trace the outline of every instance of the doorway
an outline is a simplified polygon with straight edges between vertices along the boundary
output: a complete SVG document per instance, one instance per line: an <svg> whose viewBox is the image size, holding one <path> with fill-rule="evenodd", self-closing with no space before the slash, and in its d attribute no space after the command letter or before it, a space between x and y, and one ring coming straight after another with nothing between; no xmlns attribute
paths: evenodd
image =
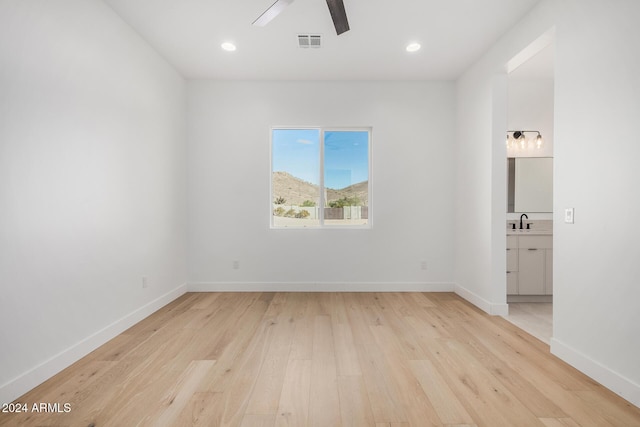
<svg viewBox="0 0 640 427"><path fill-rule="evenodd" d="M528 179L524 172L515 170L513 165L523 164L522 171L527 170L524 164L540 164L547 159L551 162L553 157L554 79L555 30L548 31L508 62L507 88L507 158L512 160L506 162L508 188L505 192L512 196L507 204L507 301L510 313L504 318L549 345L552 336L553 326L553 206L546 205L542 206L531 203L523 188L516 183ZM553 168L549 168L548 176L534 178L529 188L541 195L544 181L552 180ZM553 195L546 195L547 200L552 199Z"/></svg>

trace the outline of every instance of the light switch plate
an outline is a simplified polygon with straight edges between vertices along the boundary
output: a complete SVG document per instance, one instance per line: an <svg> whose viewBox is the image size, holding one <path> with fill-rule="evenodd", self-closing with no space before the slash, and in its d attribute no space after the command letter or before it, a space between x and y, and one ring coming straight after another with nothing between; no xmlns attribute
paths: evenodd
<svg viewBox="0 0 640 427"><path fill-rule="evenodd" d="M565 215L564 222L569 224L573 224L574 222L574 208L566 208L565 211Z"/></svg>

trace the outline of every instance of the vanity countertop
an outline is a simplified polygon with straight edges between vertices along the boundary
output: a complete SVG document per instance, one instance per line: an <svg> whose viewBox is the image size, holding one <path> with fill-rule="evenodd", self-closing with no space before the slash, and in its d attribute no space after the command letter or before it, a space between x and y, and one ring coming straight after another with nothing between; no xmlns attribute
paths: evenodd
<svg viewBox="0 0 640 427"><path fill-rule="evenodd" d="M514 230L508 229L507 231L507 235L509 236L513 236L540 235L551 235L554 233L550 230L520 230L518 229Z"/></svg>
<svg viewBox="0 0 640 427"><path fill-rule="evenodd" d="M530 230L525 228L521 230L519 227L519 220L507 220L506 234L509 236L542 235L553 235L553 220L533 220L523 221L523 227L530 226ZM515 223L515 229L512 228Z"/></svg>

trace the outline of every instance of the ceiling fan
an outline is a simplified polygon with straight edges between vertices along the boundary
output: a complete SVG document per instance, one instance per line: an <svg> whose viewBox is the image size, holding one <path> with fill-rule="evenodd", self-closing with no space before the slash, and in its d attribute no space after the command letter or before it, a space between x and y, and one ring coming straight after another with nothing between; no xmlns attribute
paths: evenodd
<svg viewBox="0 0 640 427"><path fill-rule="evenodd" d="M343 0L326 0L337 34L338 35L350 30L344 5ZM272 5L255 20L252 24L258 26L264 26L274 18L295 0L277 0Z"/></svg>

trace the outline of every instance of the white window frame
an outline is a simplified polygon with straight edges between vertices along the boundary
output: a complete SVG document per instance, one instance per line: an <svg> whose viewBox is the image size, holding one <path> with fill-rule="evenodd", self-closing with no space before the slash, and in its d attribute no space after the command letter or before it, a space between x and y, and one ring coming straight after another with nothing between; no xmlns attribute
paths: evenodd
<svg viewBox="0 0 640 427"><path fill-rule="evenodd" d="M367 230L373 227L372 215L372 136L373 130L371 126L346 127L324 126L272 126L269 130L269 160L270 164L269 173L269 219L270 229L277 230L299 230L338 229L351 230L355 229L362 230ZM319 185L320 189L319 206L319 225L305 226L280 226L274 225L274 218L272 205L273 201L273 134L275 130L319 130L320 139L319 160ZM367 224L359 225L334 225L325 223L324 214L324 210L326 203L324 196L325 192L324 181L324 133L333 131L354 131L361 132L366 131L368 135L368 180L367 184L368 213Z"/></svg>

